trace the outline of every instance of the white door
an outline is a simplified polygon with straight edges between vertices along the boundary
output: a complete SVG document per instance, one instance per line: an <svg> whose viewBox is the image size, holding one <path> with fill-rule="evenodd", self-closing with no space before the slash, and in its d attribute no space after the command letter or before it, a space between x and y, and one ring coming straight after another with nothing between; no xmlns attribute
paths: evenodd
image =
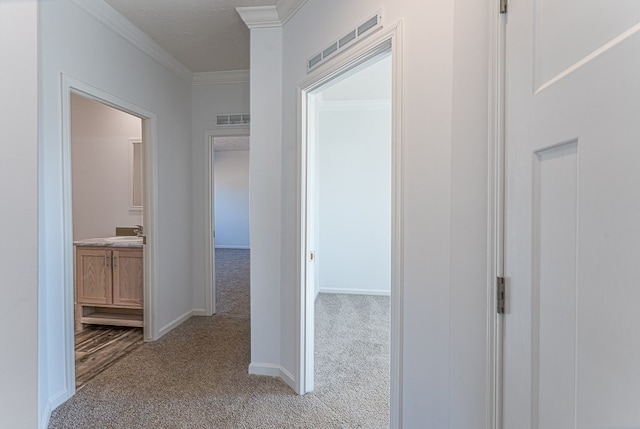
<svg viewBox="0 0 640 429"><path fill-rule="evenodd" d="M640 428L640 0L595 1L591 0L511 0L506 20L506 188L505 271L507 294L503 380L503 429Z"/></svg>

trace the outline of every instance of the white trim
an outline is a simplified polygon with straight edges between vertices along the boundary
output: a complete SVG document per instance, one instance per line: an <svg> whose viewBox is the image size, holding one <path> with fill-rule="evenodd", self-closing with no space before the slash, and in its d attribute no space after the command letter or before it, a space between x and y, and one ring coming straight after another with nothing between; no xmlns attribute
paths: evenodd
<svg viewBox="0 0 640 429"><path fill-rule="evenodd" d="M277 12L280 19L283 25L287 23L307 2L309 0L279 0L276 5Z"/></svg>
<svg viewBox="0 0 640 429"><path fill-rule="evenodd" d="M236 10L249 29L267 28L282 27L283 23L280 19L276 6L250 6L248 7L236 7Z"/></svg>
<svg viewBox="0 0 640 429"><path fill-rule="evenodd" d="M502 427L502 361L504 342L504 318L496 313L496 277L504 275L504 205L505 117L505 82L506 14L499 14L499 2L494 2L488 12L491 31L489 42L489 73L488 92L489 108L488 141L489 145L488 156L488 185L487 272L487 304L486 347L487 351L486 406L486 419L485 428L498 429Z"/></svg>
<svg viewBox="0 0 640 429"><path fill-rule="evenodd" d="M215 245L215 248L218 249L243 249L250 250L250 246L240 245Z"/></svg>
<svg viewBox="0 0 640 429"><path fill-rule="evenodd" d="M193 76L192 72L155 41L105 2L101 1L71 0L74 4L108 27L110 29L124 38L133 45L187 82L191 84Z"/></svg>
<svg viewBox="0 0 640 429"><path fill-rule="evenodd" d="M284 368L278 365L265 363L251 363L248 370L249 374L264 376L278 377L282 379L292 390L296 391L296 385L294 376L288 371Z"/></svg>
<svg viewBox="0 0 640 429"><path fill-rule="evenodd" d="M234 70L230 71L200 72L193 74L192 83L193 86L203 85L218 84L241 83L248 83L250 80L250 74L249 70Z"/></svg>
<svg viewBox="0 0 640 429"><path fill-rule="evenodd" d="M260 6L236 7L236 10L249 29L260 28L268 28L281 27L289 21L304 5L309 0L279 0L276 5L270 6Z"/></svg>
<svg viewBox="0 0 640 429"><path fill-rule="evenodd" d="M308 297L306 285L306 270L307 240L305 207L307 199L306 184L307 166L307 97L310 92L387 49L389 45L392 51L392 200L391 313L390 376L391 380L390 399L390 429L402 429L403 379L403 310L404 288L403 264L404 256L404 224L403 203L404 183L404 109L402 20L395 25L385 32L378 32L341 56L314 69L307 79L298 86L298 107L299 153L297 175L298 196L297 213L297 233L298 267L297 277L300 285L297 289L297 315L296 360L297 382L294 389L299 393L305 393L307 388L311 383L307 379L313 370L307 367L307 347L312 343L313 333L313 320L308 319L312 311L307 311L307 306L314 297Z"/></svg>
<svg viewBox="0 0 640 429"><path fill-rule="evenodd" d="M404 338L403 334L404 314L404 172L404 132L405 128L404 119L404 67L403 22L399 21L395 28L391 29L393 78L392 87L392 134L393 138L392 149L392 175L393 179L392 200L392 259L391 326L390 389L390 429L401 429L403 425L402 421L403 413L403 356Z"/></svg>
<svg viewBox="0 0 640 429"><path fill-rule="evenodd" d="M192 312L192 316L202 316L207 317L212 315L206 310L208 309L193 309Z"/></svg>
<svg viewBox="0 0 640 429"><path fill-rule="evenodd" d="M213 168L214 162L214 143L213 138L218 137L241 136L249 135L249 127L241 128L225 128L221 129L205 130L204 135L204 150L205 154L204 161L204 173L205 182L204 186L205 216L205 241L204 245L205 265L205 309L208 315L214 314L216 309L215 290L215 249L216 247L214 237L215 216L213 192L214 192L213 182L214 176Z"/></svg>
<svg viewBox="0 0 640 429"><path fill-rule="evenodd" d="M160 329L158 338L160 338L186 321L194 315L195 310L189 310Z"/></svg>
<svg viewBox="0 0 640 429"><path fill-rule="evenodd" d="M324 288L320 288L319 293L334 294L341 294L360 295L383 296L390 296L392 291L374 290L359 289L345 288L346 289L338 288L326 288L322 287Z"/></svg>
<svg viewBox="0 0 640 429"><path fill-rule="evenodd" d="M144 223L148 239L145 249L144 268L144 335L146 341L158 339L155 325L156 293L156 287L157 227L155 220L157 209L157 182L156 167L157 163L155 147L157 122L155 113L133 104L118 97L67 75L61 73L62 126L63 235L63 263L64 279L63 286L64 326L63 337L65 360L65 390L61 395L62 402L75 394L74 310L74 275L71 158L71 92L76 93L141 118L143 123L144 165L145 206L144 215Z"/></svg>
<svg viewBox="0 0 640 429"><path fill-rule="evenodd" d="M52 411L62 404L72 396L66 389L64 389L48 400L44 410L41 416L40 427L42 429L47 429L49 425L50 418Z"/></svg>

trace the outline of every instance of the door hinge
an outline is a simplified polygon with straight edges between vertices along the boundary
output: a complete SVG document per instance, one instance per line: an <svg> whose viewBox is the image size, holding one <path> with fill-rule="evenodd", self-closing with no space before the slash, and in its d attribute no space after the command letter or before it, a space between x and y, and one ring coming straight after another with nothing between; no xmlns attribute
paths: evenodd
<svg viewBox="0 0 640 429"><path fill-rule="evenodd" d="M506 291L505 286L505 281L504 277L496 277L496 310L498 314L505 314L505 305L506 301L505 296Z"/></svg>
<svg viewBox="0 0 640 429"><path fill-rule="evenodd" d="M506 14L507 12L507 6L508 0L499 0L500 2L500 13L502 14Z"/></svg>
<svg viewBox="0 0 640 429"><path fill-rule="evenodd" d="M309 257L310 261L314 261L315 257L315 255L313 251L311 251L309 255Z"/></svg>

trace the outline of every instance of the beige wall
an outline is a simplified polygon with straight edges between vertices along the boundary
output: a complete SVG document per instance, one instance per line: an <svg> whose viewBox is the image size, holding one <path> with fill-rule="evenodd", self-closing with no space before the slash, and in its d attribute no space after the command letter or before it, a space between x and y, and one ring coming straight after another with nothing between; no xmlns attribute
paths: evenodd
<svg viewBox="0 0 640 429"><path fill-rule="evenodd" d="M142 223L142 210L134 211L130 209L130 186L131 138L141 139L141 119L105 105L78 95L71 94L71 126L73 201L73 220L74 240L115 235L115 226L131 226Z"/></svg>
<svg viewBox="0 0 640 429"><path fill-rule="evenodd" d="M73 181L73 240L114 235L116 226L125 226L142 225L142 210L131 210L130 198L131 138L140 139L142 134L142 120L129 114L81 96L72 94L71 99L71 153Z"/></svg>

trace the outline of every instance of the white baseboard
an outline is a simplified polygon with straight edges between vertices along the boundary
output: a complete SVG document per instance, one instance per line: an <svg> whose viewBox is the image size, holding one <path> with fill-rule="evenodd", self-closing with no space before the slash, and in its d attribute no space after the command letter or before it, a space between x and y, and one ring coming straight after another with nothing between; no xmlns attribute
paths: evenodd
<svg viewBox="0 0 640 429"><path fill-rule="evenodd" d="M296 385L294 376L290 372L278 365L273 364L261 363L251 363L249 367L249 374L267 376L277 377L282 379L292 390L296 391Z"/></svg>
<svg viewBox="0 0 640 429"><path fill-rule="evenodd" d="M51 413L53 409L52 408L51 402L50 400L47 404L45 409L42 414L41 418L40 425L39 424L40 429L48 429Z"/></svg>
<svg viewBox="0 0 640 429"><path fill-rule="evenodd" d="M280 378L295 392L299 394L301 393L297 391L296 383L295 381L295 377L288 371L284 368L280 367Z"/></svg>
<svg viewBox="0 0 640 429"><path fill-rule="evenodd" d="M210 316L213 314L209 313L206 309L195 309L193 310L192 311L192 316Z"/></svg>
<svg viewBox="0 0 640 429"><path fill-rule="evenodd" d="M215 248L218 249L244 249L249 250L250 248L250 246L235 245L215 245Z"/></svg>
<svg viewBox="0 0 640 429"><path fill-rule="evenodd" d="M38 426L42 429L46 429L48 428L51 415L52 411L65 402L71 397L68 391L65 389L60 392L54 396L49 399L43 412L41 417L40 426Z"/></svg>
<svg viewBox="0 0 640 429"><path fill-rule="evenodd" d="M335 294L346 294L363 295L386 296L390 296L391 292L389 291L374 290L358 289L353 289L331 288L320 288L320 293Z"/></svg>
<svg viewBox="0 0 640 429"><path fill-rule="evenodd" d="M190 310L188 311L160 329L158 333L158 337L156 340L160 338L193 316L194 310Z"/></svg>

